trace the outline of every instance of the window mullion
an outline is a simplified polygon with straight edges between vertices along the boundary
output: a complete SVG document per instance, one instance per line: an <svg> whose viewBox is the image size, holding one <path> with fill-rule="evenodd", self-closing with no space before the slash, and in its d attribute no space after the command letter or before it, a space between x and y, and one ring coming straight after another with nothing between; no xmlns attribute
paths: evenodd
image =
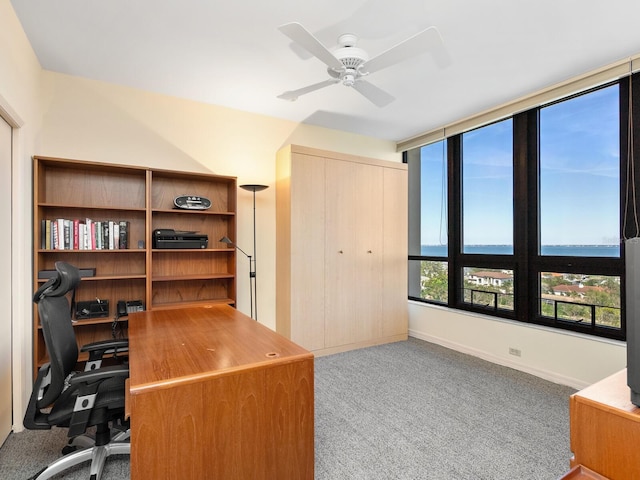
<svg viewBox="0 0 640 480"><path fill-rule="evenodd" d="M448 226L449 238L448 261L449 280L448 291L449 306L455 307L461 304L462 300L462 286L463 282L462 273L462 265L460 255L462 244L461 234L462 228L461 207L462 203L461 186L461 135L456 135L449 138L447 142L448 182Z"/></svg>

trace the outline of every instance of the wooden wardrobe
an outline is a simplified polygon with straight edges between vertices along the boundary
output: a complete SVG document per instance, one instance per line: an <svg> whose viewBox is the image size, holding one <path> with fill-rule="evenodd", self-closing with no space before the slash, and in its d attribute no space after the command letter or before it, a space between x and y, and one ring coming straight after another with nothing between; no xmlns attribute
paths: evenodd
<svg viewBox="0 0 640 480"><path fill-rule="evenodd" d="M408 330L407 305L407 169L405 164L366 158L292 145L277 152L276 218L276 326L278 332L317 354L326 354L406 339Z"/></svg>

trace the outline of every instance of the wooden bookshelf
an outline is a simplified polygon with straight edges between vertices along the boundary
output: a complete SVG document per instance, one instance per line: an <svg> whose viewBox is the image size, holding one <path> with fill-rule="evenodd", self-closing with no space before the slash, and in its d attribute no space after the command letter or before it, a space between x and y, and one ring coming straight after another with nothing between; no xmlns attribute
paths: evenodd
<svg viewBox="0 0 640 480"><path fill-rule="evenodd" d="M217 241L222 237L236 238L236 177L201 174L39 156L34 158L34 222L33 226L34 258L33 285L35 290L47 280L40 279L38 273L43 270L54 270L56 261L66 261L80 268L96 268L95 277L84 277L76 292L76 301L103 299L109 300L109 315L105 318L84 319L73 322L79 345L112 337L118 300L142 300L147 310L211 303L236 304L235 249ZM109 249L56 249L46 244L43 221L60 219L127 222L127 248ZM180 231L195 231L208 236L207 249L153 249L153 230L169 227ZM173 208L174 197L185 194L192 194L209 198L213 204L206 210L181 210ZM48 359L36 307L34 303L34 371ZM127 322L126 317L121 317L118 322Z"/></svg>

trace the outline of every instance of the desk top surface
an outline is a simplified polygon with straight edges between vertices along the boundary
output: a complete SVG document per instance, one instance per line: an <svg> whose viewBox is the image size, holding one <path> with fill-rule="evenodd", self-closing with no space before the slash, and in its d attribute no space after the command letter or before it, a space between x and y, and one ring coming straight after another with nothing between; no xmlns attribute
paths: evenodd
<svg viewBox="0 0 640 480"><path fill-rule="evenodd" d="M264 368L276 364L312 358L311 353L228 305L212 305L208 306L139 312L129 316L130 394L134 395L159 388L170 388L178 384L195 382L210 377L232 374L240 370Z"/></svg>
<svg viewBox="0 0 640 480"><path fill-rule="evenodd" d="M608 410L620 416L624 416L637 422L640 422L640 408L631 403L630 398L630 390L627 384L627 371L626 368L572 395L572 401L577 401L592 404L603 410Z"/></svg>

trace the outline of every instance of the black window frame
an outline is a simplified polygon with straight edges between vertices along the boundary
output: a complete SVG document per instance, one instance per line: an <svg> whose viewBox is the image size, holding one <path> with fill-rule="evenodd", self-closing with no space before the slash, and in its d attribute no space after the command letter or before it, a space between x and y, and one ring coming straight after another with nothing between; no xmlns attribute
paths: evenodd
<svg viewBox="0 0 640 480"><path fill-rule="evenodd" d="M409 264L422 261L446 261L448 265L448 302L435 302L409 294L409 300L444 306L458 310L485 314L517 321L619 340L626 340L625 295L625 262L624 241L620 241L620 257L568 257L540 255L538 251L539 225L539 133L541 108L617 84L619 88L620 167L620 238L640 236L640 232L633 232L632 208L627 208L627 219L623 218L625 211L625 196L631 186L627 182L629 120L629 98L631 92L634 130L632 152L640 152L640 135L636 134L640 126L640 74L634 74L557 100L513 115L513 208L514 246L512 255L476 254L462 253L462 132L446 138L447 150L448 253L446 257L428 256L412 254L412 221L419 221L419 195L410 192ZM590 322L576 322L543 316L539 313L540 299L540 276L542 272L576 273L620 277L621 301L620 329ZM473 267L512 270L514 275L514 310L473 305L463 301L463 267ZM404 152L404 161L410 164L419 156L419 147L410 152ZM640 166L635 166L636 190L640 190ZM421 176L409 174L414 192ZM636 198L636 207L640 212L640 198ZM418 203L418 215L411 210ZM417 233L414 224L413 237L414 244Z"/></svg>

